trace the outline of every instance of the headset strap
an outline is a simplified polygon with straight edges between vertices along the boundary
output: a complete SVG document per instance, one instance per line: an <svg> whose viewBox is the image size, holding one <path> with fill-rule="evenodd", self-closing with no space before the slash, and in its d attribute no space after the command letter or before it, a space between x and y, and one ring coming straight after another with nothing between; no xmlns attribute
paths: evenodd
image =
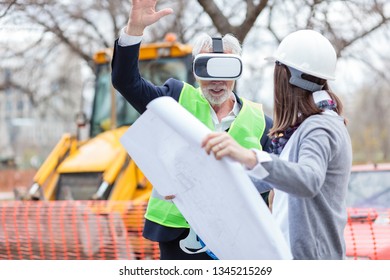
<svg viewBox="0 0 390 280"><path fill-rule="evenodd" d="M222 38L220 37L214 37L212 38L213 46L213 53L223 53L223 49Z"/></svg>

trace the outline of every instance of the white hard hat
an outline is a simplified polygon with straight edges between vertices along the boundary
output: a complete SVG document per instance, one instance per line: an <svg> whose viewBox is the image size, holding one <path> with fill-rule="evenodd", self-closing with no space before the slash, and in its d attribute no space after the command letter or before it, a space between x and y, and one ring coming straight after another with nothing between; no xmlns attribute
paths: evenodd
<svg viewBox="0 0 390 280"><path fill-rule="evenodd" d="M275 54L267 60L278 61L283 64L291 67L310 75L327 80L335 80L335 74L336 64L337 58L336 53L332 45L327 38L315 31L311 30L301 30L292 33L285 37L280 44Z"/></svg>

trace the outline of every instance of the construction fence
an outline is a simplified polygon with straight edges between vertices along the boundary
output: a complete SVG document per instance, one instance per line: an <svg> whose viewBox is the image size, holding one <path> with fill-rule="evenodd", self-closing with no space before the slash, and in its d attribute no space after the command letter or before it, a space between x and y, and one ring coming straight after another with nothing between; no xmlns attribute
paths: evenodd
<svg viewBox="0 0 390 280"><path fill-rule="evenodd" d="M142 238L142 233L146 203L101 201L1 201L0 206L0 259L21 260L90 260L123 259L127 260L148 259L159 259L158 244ZM360 210L354 209L349 209L349 217L345 233L347 248L347 254L350 259L366 258L375 259L390 259L390 211L379 212L371 209Z"/></svg>
<svg viewBox="0 0 390 280"><path fill-rule="evenodd" d="M362 259L385 260L390 260L390 209L355 208L354 209L350 208L348 211L348 221L346 226L344 235L345 237L347 252L347 256L351 259Z"/></svg>
<svg viewBox="0 0 390 280"><path fill-rule="evenodd" d="M130 202L81 201L4 201L0 205L0 259L51 260L91 260L124 259L128 260L137 259L159 259L158 244L148 241L142 237L143 217L146 207L145 203L134 204Z"/></svg>

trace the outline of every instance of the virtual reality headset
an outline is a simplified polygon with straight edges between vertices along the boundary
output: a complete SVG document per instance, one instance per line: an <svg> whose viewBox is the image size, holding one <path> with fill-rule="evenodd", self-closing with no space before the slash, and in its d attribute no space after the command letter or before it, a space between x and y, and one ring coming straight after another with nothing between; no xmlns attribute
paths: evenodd
<svg viewBox="0 0 390 280"><path fill-rule="evenodd" d="M242 62L240 56L232 54L218 53L203 53L195 56L193 64L193 72L196 78L200 80L237 80L241 76L243 67L242 66Z"/></svg>

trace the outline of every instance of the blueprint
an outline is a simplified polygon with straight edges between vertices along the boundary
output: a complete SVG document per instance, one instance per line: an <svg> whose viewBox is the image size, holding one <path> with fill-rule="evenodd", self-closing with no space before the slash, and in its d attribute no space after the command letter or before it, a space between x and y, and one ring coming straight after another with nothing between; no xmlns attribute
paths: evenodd
<svg viewBox="0 0 390 280"><path fill-rule="evenodd" d="M175 195L173 201L191 226L213 253L220 259L230 260L293 259L288 245L268 208L241 165L228 158L216 160L212 154L208 155L201 146L202 139L212 131L203 124L170 97L160 97L149 103L146 111L125 133L121 139L121 143L161 196Z"/></svg>

